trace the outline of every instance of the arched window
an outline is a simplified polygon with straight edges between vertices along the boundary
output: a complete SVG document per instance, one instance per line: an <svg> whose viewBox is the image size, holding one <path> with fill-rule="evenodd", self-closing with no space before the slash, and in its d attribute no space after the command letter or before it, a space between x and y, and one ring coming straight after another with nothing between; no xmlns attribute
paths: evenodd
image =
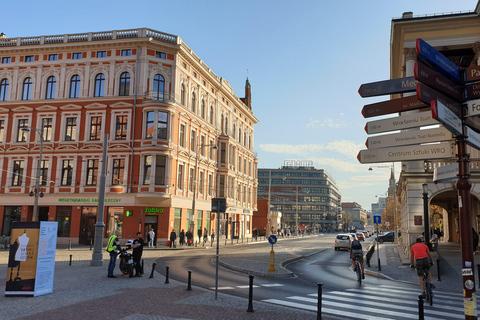
<svg viewBox="0 0 480 320"><path fill-rule="evenodd" d="M127 72L123 72L120 77L119 96L127 96L129 95L130 79L130 74Z"/></svg>
<svg viewBox="0 0 480 320"><path fill-rule="evenodd" d="M153 84L153 88L156 101L157 100L164 100L164 92L165 82L164 77L158 74L154 76Z"/></svg>
<svg viewBox="0 0 480 320"><path fill-rule="evenodd" d="M221 132L224 133L224 117L222 113L221 118Z"/></svg>
<svg viewBox="0 0 480 320"><path fill-rule="evenodd" d="M200 113L201 111L201 116L204 120L205 118L205 103L203 99L202 98L201 104L201 108Z"/></svg>
<svg viewBox="0 0 480 320"><path fill-rule="evenodd" d="M225 132L227 136L229 135L228 124L228 119L229 118L225 117Z"/></svg>
<svg viewBox="0 0 480 320"><path fill-rule="evenodd" d="M8 97L8 91L9 83L7 79L2 79L0 83L0 101L7 101Z"/></svg>
<svg viewBox="0 0 480 320"><path fill-rule="evenodd" d="M105 77L103 74L98 74L95 78L95 84L94 93L94 97L103 97L104 95Z"/></svg>
<svg viewBox="0 0 480 320"><path fill-rule="evenodd" d="M191 107L192 112L195 113L196 113L196 96L194 92L192 92Z"/></svg>
<svg viewBox="0 0 480 320"><path fill-rule="evenodd" d="M210 120L210 124L212 124L213 126L214 122L214 113L213 106L211 106L210 109L210 117L209 115Z"/></svg>
<svg viewBox="0 0 480 320"><path fill-rule="evenodd" d="M240 144L242 140L241 141L242 135L241 134L241 130L239 127L238 134L238 140Z"/></svg>
<svg viewBox="0 0 480 320"><path fill-rule="evenodd" d="M47 80L46 86L46 90L45 99L53 99L55 98L56 84L56 79L54 76L50 76Z"/></svg>
<svg viewBox="0 0 480 320"><path fill-rule="evenodd" d="M182 105L185 105L185 87L182 83L181 88L181 94L180 101Z"/></svg>
<svg viewBox="0 0 480 320"><path fill-rule="evenodd" d="M69 97L72 98L77 98L79 97L80 87L80 77L77 75L73 75L70 82L70 93Z"/></svg>
<svg viewBox="0 0 480 320"><path fill-rule="evenodd" d="M31 78L29 77L24 80L23 85L22 100L31 100L32 83L33 83Z"/></svg>

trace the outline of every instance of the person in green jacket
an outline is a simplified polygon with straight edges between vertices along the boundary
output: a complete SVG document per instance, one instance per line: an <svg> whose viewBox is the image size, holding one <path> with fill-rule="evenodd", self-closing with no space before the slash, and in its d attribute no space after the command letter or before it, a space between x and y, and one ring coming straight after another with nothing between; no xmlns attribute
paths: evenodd
<svg viewBox="0 0 480 320"><path fill-rule="evenodd" d="M110 261L108 267L108 278L115 278L117 277L113 274L116 262L116 258L120 250L120 245L118 237L115 231L109 239L106 247L106 251L109 252L110 256Z"/></svg>

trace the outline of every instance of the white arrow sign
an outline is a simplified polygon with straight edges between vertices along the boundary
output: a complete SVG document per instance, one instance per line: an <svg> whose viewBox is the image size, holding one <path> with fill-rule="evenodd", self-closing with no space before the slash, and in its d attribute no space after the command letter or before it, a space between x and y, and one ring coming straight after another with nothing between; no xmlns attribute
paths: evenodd
<svg viewBox="0 0 480 320"><path fill-rule="evenodd" d="M480 150L480 134L471 129L470 127L466 126L466 143L472 147L476 148L476 149Z"/></svg>
<svg viewBox="0 0 480 320"><path fill-rule="evenodd" d="M358 161L363 164L366 163L393 162L402 161L426 160L431 159L449 159L455 157L454 148L454 144L447 142L436 143L438 144L416 145L376 149L370 150L361 150L357 156Z"/></svg>
<svg viewBox="0 0 480 320"><path fill-rule="evenodd" d="M369 134L379 133L412 128L431 125L434 124L438 124L438 121L432 118L431 112L420 112L401 116L368 122L365 127L365 131Z"/></svg>
<svg viewBox="0 0 480 320"><path fill-rule="evenodd" d="M454 113L439 101L434 99L431 104L432 117L440 122L446 126L453 134L458 135L462 135L462 128L463 128L461 119Z"/></svg>
<svg viewBox="0 0 480 320"><path fill-rule="evenodd" d="M480 99L475 100L469 101L467 103L467 117L480 115Z"/></svg>
<svg viewBox="0 0 480 320"><path fill-rule="evenodd" d="M434 171L433 180L435 183L448 181L451 180L457 179L457 175L459 172L458 163L453 163L451 164L434 168Z"/></svg>
<svg viewBox="0 0 480 320"><path fill-rule="evenodd" d="M445 141L453 139L452 133L448 129L444 127L437 128L420 130L403 131L399 133L381 135L369 137L367 138L366 145L368 149L384 148L385 147L397 146L428 143Z"/></svg>

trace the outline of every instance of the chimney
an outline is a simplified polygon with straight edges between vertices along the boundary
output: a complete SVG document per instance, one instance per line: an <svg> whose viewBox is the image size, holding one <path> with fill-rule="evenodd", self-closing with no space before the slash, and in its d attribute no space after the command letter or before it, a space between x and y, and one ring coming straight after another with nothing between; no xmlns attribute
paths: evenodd
<svg viewBox="0 0 480 320"><path fill-rule="evenodd" d="M6 38L6 34L3 32L1 33L0 34L0 39L5 39Z"/></svg>
<svg viewBox="0 0 480 320"><path fill-rule="evenodd" d="M413 12L411 11L407 12L405 12L402 14L402 18L404 19L413 18Z"/></svg>

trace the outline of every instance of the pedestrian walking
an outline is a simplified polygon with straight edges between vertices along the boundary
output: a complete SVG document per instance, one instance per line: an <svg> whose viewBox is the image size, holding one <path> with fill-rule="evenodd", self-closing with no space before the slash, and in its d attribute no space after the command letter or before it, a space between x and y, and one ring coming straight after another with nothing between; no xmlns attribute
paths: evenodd
<svg viewBox="0 0 480 320"><path fill-rule="evenodd" d="M133 247L133 258L135 270L135 276L138 277L142 277L143 273L142 267L141 264L141 258L143 253L144 241L142 237L141 236L141 232L137 232L137 239L133 240L132 249Z"/></svg>
<svg viewBox="0 0 480 320"><path fill-rule="evenodd" d="M150 229L149 233L148 231L148 247L153 247L154 245L155 231L154 233L153 229Z"/></svg>
<svg viewBox="0 0 480 320"><path fill-rule="evenodd" d="M172 229L171 233L170 234L170 248L176 248L176 243L175 245L176 237L177 237L176 234L175 229Z"/></svg>
<svg viewBox="0 0 480 320"><path fill-rule="evenodd" d="M116 260L116 258L120 250L120 245L118 237L115 230L112 235L109 239L106 247L106 251L109 252L110 258L109 264L108 267L108 278L116 278L116 277L113 273L115 268Z"/></svg>
<svg viewBox="0 0 480 320"><path fill-rule="evenodd" d="M193 242L193 234L191 230L188 230L186 234L187 242L187 246L191 246Z"/></svg>
<svg viewBox="0 0 480 320"><path fill-rule="evenodd" d="M203 233L203 237L204 239L203 238L204 245L208 240L208 232L206 228L204 228Z"/></svg>
<svg viewBox="0 0 480 320"><path fill-rule="evenodd" d="M203 229L199 228L197 233L198 237L198 243L200 244L202 236L202 230Z"/></svg>
<svg viewBox="0 0 480 320"><path fill-rule="evenodd" d="M215 232L216 231L212 230L211 237L211 241L213 244L215 237Z"/></svg>
<svg viewBox="0 0 480 320"><path fill-rule="evenodd" d="M180 246L183 246L185 243L185 234L184 229L182 229L179 236L179 242Z"/></svg>

